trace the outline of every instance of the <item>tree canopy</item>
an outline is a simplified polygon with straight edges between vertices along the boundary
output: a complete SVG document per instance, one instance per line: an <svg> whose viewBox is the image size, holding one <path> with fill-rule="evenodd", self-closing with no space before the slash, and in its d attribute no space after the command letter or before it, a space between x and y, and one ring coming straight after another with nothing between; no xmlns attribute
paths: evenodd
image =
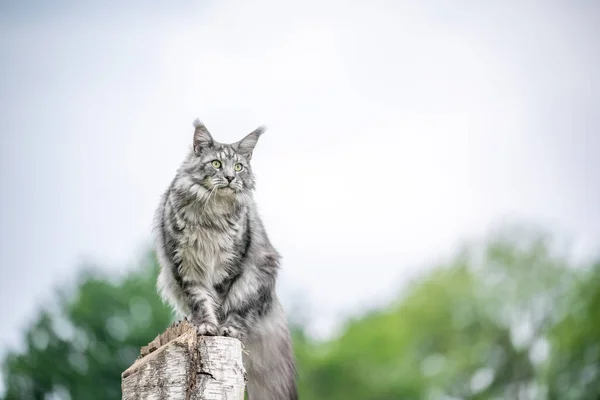
<svg viewBox="0 0 600 400"><path fill-rule="evenodd" d="M550 237L534 232L506 229L492 236L483 244L468 246L463 253L412 281L390 305L355 316L346 322L340 334L326 341L312 341L301 325L294 325L293 334L299 372L300 395L302 399L359 400L429 399L599 399L600 392L600 261L578 266L554 250ZM144 259L143 266L118 280L108 279L100 273L85 273L76 282L72 291L66 290L57 294L58 310L42 309L36 321L25 333L25 350L9 353L2 364L6 389L4 399L120 399L120 375L137 357L140 346L147 344L172 321L172 314L159 300L155 287L157 267L155 259L150 256Z"/></svg>

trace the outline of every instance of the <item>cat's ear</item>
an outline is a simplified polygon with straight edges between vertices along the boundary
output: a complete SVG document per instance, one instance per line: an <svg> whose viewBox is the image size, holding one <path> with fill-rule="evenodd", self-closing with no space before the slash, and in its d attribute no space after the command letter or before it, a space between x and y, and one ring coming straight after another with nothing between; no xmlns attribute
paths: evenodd
<svg viewBox="0 0 600 400"><path fill-rule="evenodd" d="M195 153L198 154L200 153L202 149L213 146L214 140L205 126L199 119L194 120L195 133L194 131L193 148Z"/></svg>
<svg viewBox="0 0 600 400"><path fill-rule="evenodd" d="M241 140L235 144L236 151L245 157L249 160L251 159L253 151L256 145L259 138L266 130L266 126L261 126L253 131Z"/></svg>

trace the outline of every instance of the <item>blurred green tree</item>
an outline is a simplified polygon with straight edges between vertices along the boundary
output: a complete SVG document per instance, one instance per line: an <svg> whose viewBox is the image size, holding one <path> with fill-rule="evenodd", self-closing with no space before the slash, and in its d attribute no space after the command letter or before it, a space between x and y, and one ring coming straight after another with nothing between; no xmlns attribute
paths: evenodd
<svg viewBox="0 0 600 400"><path fill-rule="evenodd" d="M598 400L600 392L600 263L575 267L569 259L556 252L550 238L533 231L505 228L491 235L486 241L469 246L451 261L432 269L409 284L398 299L390 305L347 321L339 336L323 342L315 342L304 332L305 321L298 310L291 313L292 331L298 364L300 397L304 400L476 399L565 399ZM136 359L140 346L150 341L172 321L172 315L156 295L155 282L158 268L154 257L148 256L139 268L120 280L108 279L100 274L86 273L78 281L73 293L58 293L58 311L43 310L26 335L24 352L8 354L3 365L6 389L5 399L120 399L120 374Z"/></svg>
<svg viewBox="0 0 600 400"><path fill-rule="evenodd" d="M100 400L121 400L120 375L137 357L141 345L146 344L169 325L172 313L161 303L155 288L157 265L154 257L148 256L140 269L132 272L122 279L115 280L89 271L82 274L73 292L68 295L58 292L57 297L58 311L43 310L35 323L25 334L25 351L21 354L9 352L4 362L4 370L6 391L4 399L9 400L79 399Z"/></svg>
<svg viewBox="0 0 600 400"><path fill-rule="evenodd" d="M590 269L582 272L577 283L577 289L568 294L566 312L562 318L552 329L549 337L552 349L551 360L548 370L549 399L572 400L600 400L600 261Z"/></svg>
<svg viewBox="0 0 600 400"><path fill-rule="evenodd" d="M305 364L301 380L302 398L306 400L331 399L391 400L398 399L543 399L558 386L576 394L573 399L598 399L597 381L600 357L598 343L598 297L600 281L588 279L588 268L573 268L566 257L555 251L557 247L549 237L532 230L503 227L481 244L470 246L451 262L435 268L408 286L399 300L387 308L373 311L348 323L339 337L326 343L314 344L310 351L302 350ZM551 351L555 352L562 365L558 370L570 372L561 380L547 379ZM556 327L556 321L572 313L576 304L585 308L577 321L579 329L572 331L570 317ZM586 287L574 284L578 277L585 277ZM549 345L553 335L558 337L554 346ZM565 302L568 295L579 303ZM567 338L571 339L570 346L565 346Z"/></svg>

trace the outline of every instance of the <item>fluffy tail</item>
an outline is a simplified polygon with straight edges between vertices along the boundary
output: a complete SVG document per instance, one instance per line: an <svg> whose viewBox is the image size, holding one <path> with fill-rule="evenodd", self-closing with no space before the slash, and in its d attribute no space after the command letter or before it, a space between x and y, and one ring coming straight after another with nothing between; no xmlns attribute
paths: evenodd
<svg viewBox="0 0 600 400"><path fill-rule="evenodd" d="M284 312L278 302L265 317L257 324L252 335L245 340L246 354L244 354L244 362L248 377L247 390L249 400L298 400L295 361L291 339Z"/></svg>

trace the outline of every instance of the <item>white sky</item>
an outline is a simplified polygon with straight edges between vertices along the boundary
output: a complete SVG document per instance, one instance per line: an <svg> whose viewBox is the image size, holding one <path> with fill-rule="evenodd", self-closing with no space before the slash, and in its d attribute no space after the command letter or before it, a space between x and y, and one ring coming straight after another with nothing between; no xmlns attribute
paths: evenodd
<svg viewBox="0 0 600 400"><path fill-rule="evenodd" d="M157 2L134 3L127 8L108 1L102 10L63 0L54 10L33 1L20 6L0 5L0 192L0 352L19 343L20 332L59 282L69 282L82 261L90 261L119 272L136 261L148 242L153 210L192 140L192 119L201 117L218 141L234 142L263 122L270 127L259 143L253 160L258 179L258 202L272 240L285 257L279 292L288 306L299 293L312 308L315 333L327 333L341 316L388 299L407 278L469 237L480 234L505 217L542 222L548 229L571 236L584 252L600 240L600 172L598 168L600 115L600 9L593 1L573 1L554 6L547 2L444 2L324 2L310 0L297 3L270 1L227 1L165 6Z"/></svg>

